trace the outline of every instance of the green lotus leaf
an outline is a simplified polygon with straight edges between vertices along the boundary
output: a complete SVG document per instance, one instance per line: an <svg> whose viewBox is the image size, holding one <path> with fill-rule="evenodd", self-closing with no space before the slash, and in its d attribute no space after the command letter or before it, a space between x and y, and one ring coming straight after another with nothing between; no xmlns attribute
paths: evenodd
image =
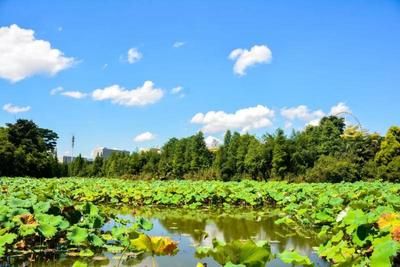
<svg viewBox="0 0 400 267"><path fill-rule="evenodd" d="M72 266L73 267L87 267L88 265L87 263L79 260L77 260L77 262L76 260Z"/></svg>
<svg viewBox="0 0 400 267"><path fill-rule="evenodd" d="M57 232L57 227L54 226L50 224L49 224L44 223L40 224L38 228L40 232L44 237L49 238L50 238L54 237Z"/></svg>
<svg viewBox="0 0 400 267"><path fill-rule="evenodd" d="M79 256L82 257L91 257L95 254L94 253L92 250L88 249L83 249L85 250L81 250L79 253Z"/></svg>
<svg viewBox="0 0 400 267"><path fill-rule="evenodd" d="M121 253L125 248L126 247L111 245L105 245L105 249L106 248L108 252L115 254L117 253Z"/></svg>
<svg viewBox="0 0 400 267"><path fill-rule="evenodd" d="M343 220L343 223L348 226L347 227L346 230L347 234L351 235L360 225L367 224L368 222L368 218L365 213L361 210L359 209L355 209L357 210L349 210L346 216Z"/></svg>
<svg viewBox="0 0 400 267"><path fill-rule="evenodd" d="M35 214L42 213L46 213L50 208L50 202L46 201L47 202L41 201L43 202L39 202L33 205L33 207Z"/></svg>
<svg viewBox="0 0 400 267"><path fill-rule="evenodd" d="M392 266L392 258L397 255L400 249L400 247L399 243L393 240L392 239L390 235L387 235L387 236L376 239L372 243L374 250L372 254L370 259L371 261L371 266L378 267L383 267Z"/></svg>
<svg viewBox="0 0 400 267"><path fill-rule="evenodd" d="M88 239L91 244L96 247L102 247L104 245L104 241L98 236L94 234L90 234L92 235L89 235Z"/></svg>
<svg viewBox="0 0 400 267"><path fill-rule="evenodd" d="M246 267L246 265L242 264L234 264L231 262L229 262L225 264L224 267Z"/></svg>
<svg viewBox="0 0 400 267"><path fill-rule="evenodd" d="M19 229L18 233L22 236L24 237L30 235L34 234L36 231L38 225L36 224L24 224L20 226Z"/></svg>
<svg viewBox="0 0 400 267"><path fill-rule="evenodd" d="M241 264L246 266L257 267L264 267L266 263L271 257L269 244L263 242L262 246L259 246L251 240L243 241L239 240L235 240L229 243L218 242L215 238L213 241L213 248L205 249L207 248L201 248L197 251L196 256L200 258L207 257L211 257L220 264L224 266L229 263L239 265Z"/></svg>
<svg viewBox="0 0 400 267"><path fill-rule="evenodd" d="M307 266L311 266L313 265L309 258L306 256L304 256L295 251L284 251L278 255L279 259L283 261L283 262L287 264L298 265Z"/></svg>
<svg viewBox="0 0 400 267"><path fill-rule="evenodd" d="M62 223L63 219L63 217L61 216L57 216L46 214L36 214L35 217L39 224L44 224L53 226L57 226Z"/></svg>
<svg viewBox="0 0 400 267"><path fill-rule="evenodd" d="M31 207L33 203L32 202L30 199L26 199L24 200L17 198L13 198L8 201L8 205L11 207L26 208L27 208Z"/></svg>
<svg viewBox="0 0 400 267"><path fill-rule="evenodd" d="M12 233L8 233L1 236L0 237L0 256L4 256L4 254L6 250L6 245L11 245L17 237L17 235Z"/></svg>
<svg viewBox="0 0 400 267"><path fill-rule="evenodd" d="M153 226L152 222L141 217L136 220L136 224L138 225L139 229L144 229L142 230L148 231L152 230Z"/></svg>
<svg viewBox="0 0 400 267"><path fill-rule="evenodd" d="M86 242L88 237L88 233L87 229L76 226L71 226L73 227L70 227L68 232L67 235L67 239L71 241L73 245L81 245Z"/></svg>

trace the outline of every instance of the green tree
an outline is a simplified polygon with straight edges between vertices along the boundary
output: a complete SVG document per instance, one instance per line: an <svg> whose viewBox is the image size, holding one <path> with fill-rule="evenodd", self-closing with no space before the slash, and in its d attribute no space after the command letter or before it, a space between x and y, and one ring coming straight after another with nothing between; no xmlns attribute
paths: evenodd
<svg viewBox="0 0 400 267"><path fill-rule="evenodd" d="M345 182L353 182L359 180L359 175L357 165L353 163L349 160L345 158L340 158L332 156L327 156L323 155L318 159L313 168L308 171L306 177L307 181L314 182L329 182L336 183L344 181Z"/></svg>
<svg viewBox="0 0 400 267"><path fill-rule="evenodd" d="M1 172L13 176L51 177L57 175L57 168L53 167L56 165L55 150L56 141L58 137L57 134L50 130L39 128L33 121L20 119L13 124L9 123L6 124L7 128L2 130L0 139L4 146L0 153L4 159L4 163L12 161L12 164L8 166L3 166Z"/></svg>
<svg viewBox="0 0 400 267"><path fill-rule="evenodd" d="M102 157L98 156L96 156L93 162L92 170L91 175L92 176L96 177L100 177L104 175L103 170L104 161Z"/></svg>
<svg viewBox="0 0 400 267"><path fill-rule="evenodd" d="M286 174L287 174L290 167L290 162L289 143L286 136L285 137L284 132L282 129L278 129L275 134L273 142L272 161L272 175L273 177L283 179Z"/></svg>
<svg viewBox="0 0 400 267"><path fill-rule="evenodd" d="M254 138L250 140L250 144L249 144L247 153L244 160L244 163L246 171L251 177L253 179L266 179L266 175L268 156L266 155L266 151L264 146L255 138Z"/></svg>
<svg viewBox="0 0 400 267"><path fill-rule="evenodd" d="M376 155L375 159L379 164L383 164L385 165L389 164L392 160L394 158L398 156L400 156L400 127L394 126L390 128L389 129L381 144L381 145L380 149Z"/></svg>

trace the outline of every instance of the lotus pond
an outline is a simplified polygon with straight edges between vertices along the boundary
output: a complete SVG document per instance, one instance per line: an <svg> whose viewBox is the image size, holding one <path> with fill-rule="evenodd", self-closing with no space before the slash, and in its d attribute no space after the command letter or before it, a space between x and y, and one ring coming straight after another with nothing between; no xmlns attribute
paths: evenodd
<svg viewBox="0 0 400 267"><path fill-rule="evenodd" d="M132 209L131 207L124 207L119 209L119 218L134 222L137 216L144 218L153 224L153 228L146 233L151 236L165 236L177 241L179 249L175 255L169 256L155 256L154 259L149 255L134 257L130 254L125 255L121 254L101 253L96 256L80 260L94 266L153 266L196 266L198 262L206 263L208 267L221 266L211 257L200 259L196 258L196 247L211 247L214 239L228 243L237 240L269 241L271 254L277 254L286 250L295 250L308 257L318 266L330 266L325 261L321 260L312 248L320 243L315 232L299 228L292 229L282 225L275 225L276 214L259 211L251 211L247 209L231 210L213 210L207 209L193 210L178 208L169 208L165 209L151 208ZM78 258L65 256L60 256L34 262L33 266L72 266ZM291 266L278 259L271 259L266 266ZM111 230L116 223L112 220L104 225L103 231ZM22 264L28 264L30 259L16 258L13 263Z"/></svg>
<svg viewBox="0 0 400 267"><path fill-rule="evenodd" d="M0 265L65 266L255 266L398 266L400 246L400 185L380 182L343 184L289 184L281 182L261 182L247 181L226 183L214 181L195 182L191 181L159 181L151 182L110 179L83 179L79 178L48 179L0 178Z"/></svg>

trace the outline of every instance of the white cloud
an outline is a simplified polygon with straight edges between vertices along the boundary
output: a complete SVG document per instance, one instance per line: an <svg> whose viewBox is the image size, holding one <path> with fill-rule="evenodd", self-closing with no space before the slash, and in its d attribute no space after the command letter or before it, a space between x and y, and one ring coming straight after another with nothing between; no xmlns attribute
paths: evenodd
<svg viewBox="0 0 400 267"><path fill-rule="evenodd" d="M346 112L351 113L351 109L344 103L343 102L339 102L338 104L332 107L330 111L330 115L337 115L341 113Z"/></svg>
<svg viewBox="0 0 400 267"><path fill-rule="evenodd" d="M13 25L0 28L0 78L6 79L12 82L16 82L37 74L42 74L55 75L60 71L72 66L74 62L73 58L64 57L64 53L57 49L52 48L50 43L48 41L35 39L34 32L33 30L20 28L20 27L14 24Z"/></svg>
<svg viewBox="0 0 400 267"><path fill-rule="evenodd" d="M50 91L50 95L55 95L63 91L64 89L63 87L59 86L55 88L54 88Z"/></svg>
<svg viewBox="0 0 400 267"><path fill-rule="evenodd" d="M135 137L134 136L134 141L137 142L144 142L154 140L156 138L155 134L154 134L150 132L145 132L140 134Z"/></svg>
<svg viewBox="0 0 400 267"><path fill-rule="evenodd" d="M205 138L205 142L207 147L210 148L215 148L222 144L222 141L219 139L213 136L209 136Z"/></svg>
<svg viewBox="0 0 400 267"><path fill-rule="evenodd" d="M9 113L15 114L20 113L26 112L30 110L32 108L29 106L22 107L14 105L10 103L3 105L3 110Z"/></svg>
<svg viewBox="0 0 400 267"><path fill-rule="evenodd" d="M233 72L241 76L246 74L246 69L251 66L262 63L267 63L271 62L272 58L272 52L267 46L263 45L254 45L250 50L239 48L232 51L229 56L229 59L236 60L233 68Z"/></svg>
<svg viewBox="0 0 400 267"><path fill-rule="evenodd" d="M108 64L106 62L102 67L103 70L107 68L108 66Z"/></svg>
<svg viewBox="0 0 400 267"><path fill-rule="evenodd" d="M185 45L185 42L180 41L176 41L173 45L174 48L179 48Z"/></svg>
<svg viewBox="0 0 400 267"><path fill-rule="evenodd" d="M69 98L81 99L86 97L87 95L88 94L78 91L67 91L59 93L64 96L71 97Z"/></svg>
<svg viewBox="0 0 400 267"><path fill-rule="evenodd" d="M171 89L171 94L177 94L181 92L182 92L183 88L182 86L178 86Z"/></svg>
<svg viewBox="0 0 400 267"><path fill-rule="evenodd" d="M226 113L223 111L210 111L205 114L201 113L197 113L191 120L191 123L198 124L203 124L202 131L211 133L224 131L230 129L239 129L244 132L254 129L257 129L273 125L271 121L274 117L274 111L265 106L257 105L258 106L246 108L238 110L234 113Z"/></svg>
<svg viewBox="0 0 400 267"><path fill-rule="evenodd" d="M293 127L293 123L289 121L286 121L284 127L286 129L294 128Z"/></svg>
<svg viewBox="0 0 400 267"><path fill-rule="evenodd" d="M307 106L303 105L298 105L300 106L289 108L284 107L286 108L281 109L281 115L286 119L290 121L292 121L298 119L304 121L308 123L312 121L321 119L326 114L321 110L317 110L313 111L308 108Z"/></svg>
<svg viewBox="0 0 400 267"><path fill-rule="evenodd" d="M101 89L97 89L92 92L92 98L97 101L109 100L113 103L125 106L143 106L155 103L163 97L164 93L162 89L154 87L154 83L151 81L145 81L143 85L131 90L128 90L118 85L114 85Z"/></svg>
<svg viewBox="0 0 400 267"><path fill-rule="evenodd" d="M314 111L309 109L306 105L300 105L296 107L287 108L287 107L281 109L281 113L282 117L286 119L285 126L285 128L292 128L293 126L293 121L298 120L305 122L305 125L310 125L314 126L318 125L322 117L326 116L325 112L319 109Z"/></svg>
<svg viewBox="0 0 400 267"><path fill-rule="evenodd" d="M351 112L350 108L342 102L341 102L336 105L331 107L329 114L325 112L320 109L316 110L311 110L305 105L300 105L296 107L286 108L281 109L281 113L282 117L286 119L285 128L289 128L293 126L293 121L297 120L304 121L307 125L318 126L320 121L324 116L331 115L336 115L342 112Z"/></svg>
<svg viewBox="0 0 400 267"><path fill-rule="evenodd" d="M130 64L131 64L135 63L142 59L143 55L141 54L137 48L131 48L128 50L127 59Z"/></svg>
<svg viewBox="0 0 400 267"><path fill-rule="evenodd" d="M63 27L59 26L61 27L58 27L58 31L60 32L63 31Z"/></svg>

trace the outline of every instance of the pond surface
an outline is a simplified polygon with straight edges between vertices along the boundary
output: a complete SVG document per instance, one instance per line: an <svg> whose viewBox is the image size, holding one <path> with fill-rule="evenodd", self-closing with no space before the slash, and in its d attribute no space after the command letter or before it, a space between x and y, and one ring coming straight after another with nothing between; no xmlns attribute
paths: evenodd
<svg viewBox="0 0 400 267"><path fill-rule="evenodd" d="M271 253L278 253L284 250L295 250L311 259L316 266L330 266L319 258L312 248L319 245L315 232L297 227L289 227L275 224L278 215L274 213L239 209L225 210L208 210L204 209L194 210L162 208L149 208L134 210L125 207L121 212L121 217L134 220L134 216L141 216L152 221L153 229L146 233L156 236L167 236L178 242L179 252L174 256L147 257L140 261L133 259L128 260L117 255L106 253L94 260L87 261L90 266L148 266L195 267L198 262L207 263L207 267L220 266L212 258L199 259L195 258L195 247L200 246L212 246L213 238L227 242L239 239L245 240L250 239L257 241L262 240L267 240L271 242ZM77 258L63 256L55 260L40 262L35 262L33 266L71 266ZM283 263L277 258L269 262L266 266L290 266ZM105 229L113 227L114 222L111 221L104 226Z"/></svg>

